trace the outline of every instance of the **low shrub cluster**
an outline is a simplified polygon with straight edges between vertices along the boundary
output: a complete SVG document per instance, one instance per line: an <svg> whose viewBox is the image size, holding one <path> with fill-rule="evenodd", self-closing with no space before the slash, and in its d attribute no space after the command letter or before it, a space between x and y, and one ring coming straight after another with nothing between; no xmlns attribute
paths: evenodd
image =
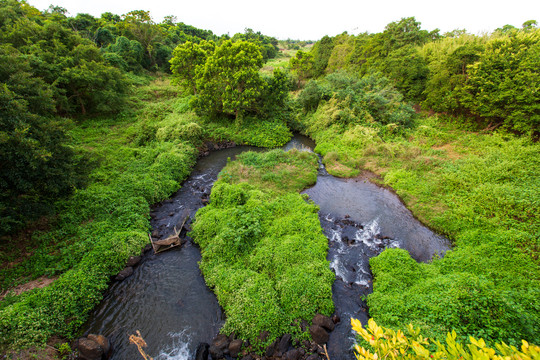
<svg viewBox="0 0 540 360"><path fill-rule="evenodd" d="M295 191L316 180L317 160L315 154L275 150L267 153L244 153L237 161L229 163L222 172L212 191L210 204L198 211L192 234L195 240L201 247L202 259L199 265L207 283L214 291L227 316L222 333L234 333L240 338L249 339L252 344L263 345L258 338L261 331L269 331L268 343L286 333L294 334L298 338L309 336L301 330L301 320L310 320L317 313L330 315L333 311L331 286L335 278L326 259L328 241L322 233L317 213L318 208ZM295 178L299 174L309 180L293 184L282 182L281 178ZM308 177L304 174L306 166L310 167ZM278 169L274 175L271 169ZM271 174L276 177L264 177Z"/></svg>
<svg viewBox="0 0 540 360"><path fill-rule="evenodd" d="M492 359L500 360L505 359L517 359L530 360L540 358L540 347L522 340L520 348L501 343L495 344L494 348L489 347L483 339L477 340L473 337L469 337L467 345L457 341L457 336L455 332L448 333L444 342L436 341L432 342L423 336L419 330L410 325L406 329L407 336L400 329L396 332L391 329L378 326L374 320L370 319L367 327L363 328L358 320L351 319L353 330L360 336L363 346L355 345L356 355L357 360L396 359L463 359L467 360Z"/></svg>
<svg viewBox="0 0 540 360"><path fill-rule="evenodd" d="M373 74L362 78L342 72L327 75L323 80L311 81L299 95L296 101L304 110L291 125L314 139L317 143L316 151L322 155L325 164L329 173L339 176L354 176L358 174L361 166L362 148L367 145L376 141L381 136L393 136L403 134L405 130L414 124L414 109L403 101L403 97L391 84L386 78L379 74Z"/></svg>

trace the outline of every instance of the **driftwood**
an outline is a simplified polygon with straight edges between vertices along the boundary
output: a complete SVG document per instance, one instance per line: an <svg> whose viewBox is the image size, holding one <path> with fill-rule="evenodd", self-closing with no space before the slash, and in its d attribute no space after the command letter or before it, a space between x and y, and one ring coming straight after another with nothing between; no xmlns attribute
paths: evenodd
<svg viewBox="0 0 540 360"><path fill-rule="evenodd" d="M147 343L143 339L139 330L138 330L136 331L137 335L130 335L129 338L130 343L136 345L138 349L140 354L142 355L145 360L152 360L154 359L144 352L143 347L147 347Z"/></svg>
<svg viewBox="0 0 540 360"><path fill-rule="evenodd" d="M186 209L182 215L180 230L177 230L176 225L174 228L174 234L169 236L165 239L159 240L153 240L150 234L149 235L150 240L155 254L178 246L183 245L179 235L186 222L189 217L189 210Z"/></svg>

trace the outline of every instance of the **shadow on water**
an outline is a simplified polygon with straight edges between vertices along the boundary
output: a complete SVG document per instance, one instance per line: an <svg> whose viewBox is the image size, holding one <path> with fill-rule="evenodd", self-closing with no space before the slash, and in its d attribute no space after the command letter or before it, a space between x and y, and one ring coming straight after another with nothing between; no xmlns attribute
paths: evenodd
<svg viewBox="0 0 540 360"><path fill-rule="evenodd" d="M408 250L417 261L428 261L436 253L444 253L448 248L448 242L420 224L393 193L362 179L341 179L328 175L321 162L316 186L304 191L320 208L319 217L325 234L329 240L328 260L337 277L333 287L333 301L341 321L331 334L328 347L331 360L354 359L351 349L355 338L351 332L350 317L359 318L364 324L368 318L367 306L361 298L372 291L372 277L369 267L369 258L377 255L387 247L400 247ZM156 359L192 359L199 342L210 343L224 323L224 316L215 296L206 286L197 266L201 256L198 249L188 237L188 242L180 248L155 255L148 252L132 275L122 282L116 282L108 289L102 302L94 311L85 327L85 334L96 333L108 336L114 346L113 359L141 359L136 346L129 344L129 336L139 330L148 345L145 351ZM262 150L254 147L241 146L212 152L209 156L199 159L191 175L172 198L156 205L152 210L152 228L159 233L159 238L165 238L171 234L187 208L192 218L208 197L212 186L228 159L248 150ZM287 150L294 148L310 151L316 146L308 137L297 135L282 149Z"/></svg>

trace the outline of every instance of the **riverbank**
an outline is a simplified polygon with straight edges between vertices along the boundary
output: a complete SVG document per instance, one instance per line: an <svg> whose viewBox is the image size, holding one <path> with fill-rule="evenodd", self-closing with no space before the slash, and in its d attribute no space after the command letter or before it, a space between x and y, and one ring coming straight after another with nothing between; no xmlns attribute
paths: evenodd
<svg viewBox="0 0 540 360"><path fill-rule="evenodd" d="M470 335L492 341L502 341L518 344L524 339L538 344L540 337L540 305L538 301L540 290L538 279L540 275L538 234L540 230L540 146L528 139L502 132L486 133L459 128L451 119L423 113L416 116L413 126L394 128L366 123L325 125L335 104L330 101L321 103L316 110L299 115L296 125L317 142L316 151L321 153L329 173L339 176L354 176L364 169L374 172L382 179L381 183L394 189L414 215L428 226L452 240L455 248L442 259L428 264L417 264L407 253L385 252L370 262L375 277L374 292L368 298L370 314L380 325L403 329L409 322L422 330L425 336L444 338L447 332L454 330L464 339Z"/></svg>
<svg viewBox="0 0 540 360"><path fill-rule="evenodd" d="M242 123L224 121L219 123L207 122L188 111L188 98L178 97L177 92L166 79L158 79L137 89L133 97L131 110L113 118L96 118L82 119L70 129L73 146L83 151L89 159L90 173L88 187L77 191L70 199L55 204L57 216L49 220L47 227L33 233L26 244L13 245L7 238L2 243L2 268L0 273L2 292L40 277L57 280L42 289L36 288L18 295L8 293L0 304L0 349L24 348L36 344L43 344L53 335L69 339L74 337L92 309L100 300L111 279L123 268L129 256L138 254L148 240L150 205L167 198L180 187L181 182L188 176L205 141L220 142L231 141L262 146L270 144L282 145L292 136L285 124L275 121L262 124L246 119Z"/></svg>

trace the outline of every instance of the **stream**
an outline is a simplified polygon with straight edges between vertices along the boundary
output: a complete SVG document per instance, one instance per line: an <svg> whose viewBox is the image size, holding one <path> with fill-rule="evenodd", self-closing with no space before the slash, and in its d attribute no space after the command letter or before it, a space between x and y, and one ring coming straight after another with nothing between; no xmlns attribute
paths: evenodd
<svg viewBox="0 0 540 360"><path fill-rule="evenodd" d="M333 302L341 321L330 335L328 349L331 360L353 360L354 356L351 349L354 339L349 319L354 316L366 324L368 317L367 305L360 299L372 291L372 277L369 267L369 258L377 255L387 247L399 247L407 250L416 261L429 261L435 253L442 255L449 247L449 242L422 225L391 191L377 186L362 178L342 179L328 175L321 162L316 185L304 191L320 208L319 216L323 230L329 241L328 260L337 277L333 287ZM141 359L137 347L129 343L129 336L139 330L148 345L145 351L155 359L193 359L199 342L211 343L224 322L224 315L213 292L206 287L197 263L201 258L199 249L188 239L182 247L158 254L146 253L132 275L121 282L114 282L106 292L103 300L94 310L84 328L84 334L94 333L107 336L113 345L112 360ZM210 152L209 156L199 159L192 173L177 192L171 198L156 205L152 210L151 227L159 233L159 238L165 238L172 233L187 208L192 218L208 196L214 181L228 160L245 151L265 149L244 146ZM287 150L295 148L311 151L316 145L307 137L297 135L282 149Z"/></svg>

